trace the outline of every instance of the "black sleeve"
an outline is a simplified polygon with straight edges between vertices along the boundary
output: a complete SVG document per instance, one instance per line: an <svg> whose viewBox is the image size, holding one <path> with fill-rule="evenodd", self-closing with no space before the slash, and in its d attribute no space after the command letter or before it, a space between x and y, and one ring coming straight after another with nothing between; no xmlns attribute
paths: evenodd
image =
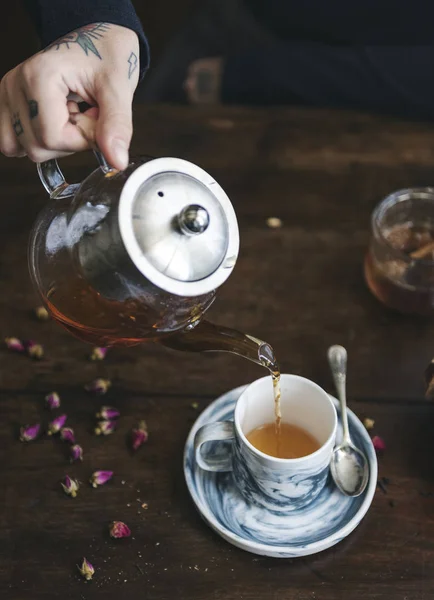
<svg viewBox="0 0 434 600"><path fill-rule="evenodd" d="M140 72L142 78L149 65L149 47L140 21L130 0L23 0L37 30L43 47L47 46L58 38L82 26L97 22L106 22L126 27L136 32L140 42Z"/></svg>

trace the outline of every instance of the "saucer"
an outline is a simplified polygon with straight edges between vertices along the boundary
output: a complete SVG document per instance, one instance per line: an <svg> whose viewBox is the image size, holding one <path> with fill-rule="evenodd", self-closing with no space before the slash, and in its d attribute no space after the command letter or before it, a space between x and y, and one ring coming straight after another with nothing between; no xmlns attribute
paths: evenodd
<svg viewBox="0 0 434 600"><path fill-rule="evenodd" d="M199 469L194 458L194 438L197 430L206 423L233 419L235 404L246 386L242 386L226 393L209 405L200 415L193 426L187 439L184 454L184 472L188 489L202 517L219 535L232 544L242 549L258 555L283 558L291 558L318 553L340 542L356 528L370 507L377 485L377 458L370 438L363 425L352 411L348 410L350 432L354 444L364 451L369 463L370 475L367 487L363 494L354 498L344 496L336 487L330 476L322 492L311 504L284 515L247 503L236 487L232 473L213 473ZM209 443L208 452L220 452L222 442ZM338 426L337 444L342 436L342 428ZM339 416L339 402L331 396Z"/></svg>

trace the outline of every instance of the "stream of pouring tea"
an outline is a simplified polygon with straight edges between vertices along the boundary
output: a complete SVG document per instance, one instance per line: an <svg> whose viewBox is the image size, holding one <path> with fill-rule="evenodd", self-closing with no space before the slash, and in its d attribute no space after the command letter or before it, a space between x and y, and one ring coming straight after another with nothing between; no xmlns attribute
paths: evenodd
<svg viewBox="0 0 434 600"><path fill-rule="evenodd" d="M259 352L259 357L260 363L268 369L272 379L274 400L275 430L277 441L277 450L280 454L281 430L281 393L280 380L281 376L279 364L275 356L273 348L269 344L263 343Z"/></svg>

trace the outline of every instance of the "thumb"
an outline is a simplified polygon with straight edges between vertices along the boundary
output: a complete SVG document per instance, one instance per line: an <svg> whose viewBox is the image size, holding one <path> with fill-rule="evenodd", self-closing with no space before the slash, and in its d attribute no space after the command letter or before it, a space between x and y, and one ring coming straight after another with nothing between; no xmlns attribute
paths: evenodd
<svg viewBox="0 0 434 600"><path fill-rule="evenodd" d="M117 88L111 84L102 86L100 92L96 98L99 108L99 117L96 126L96 143L110 165L117 169L122 170L126 168L129 162L129 150L132 134L132 95L129 90L125 90L125 86L121 85Z"/></svg>

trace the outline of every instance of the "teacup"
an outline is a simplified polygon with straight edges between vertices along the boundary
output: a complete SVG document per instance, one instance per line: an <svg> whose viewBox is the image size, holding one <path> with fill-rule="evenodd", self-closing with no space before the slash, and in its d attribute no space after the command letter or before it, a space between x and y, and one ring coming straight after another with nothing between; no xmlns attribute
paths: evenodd
<svg viewBox="0 0 434 600"><path fill-rule="evenodd" d="M246 436L256 428L274 421L274 406L273 387L271 377L265 377L255 381L242 392L235 407L234 421L217 422L206 424L197 431L195 438L195 455L197 464L206 471L233 471L234 481L247 501L276 512L292 511L306 505L315 500L325 485L329 472L329 467L337 430L337 414L332 400L324 390L312 381L296 375L281 374L281 405L282 421L300 427L310 433L319 443L320 448L311 454L297 458L278 458L265 454L251 444ZM206 451L205 443L227 441L227 444L215 444L210 445L210 452Z"/></svg>

